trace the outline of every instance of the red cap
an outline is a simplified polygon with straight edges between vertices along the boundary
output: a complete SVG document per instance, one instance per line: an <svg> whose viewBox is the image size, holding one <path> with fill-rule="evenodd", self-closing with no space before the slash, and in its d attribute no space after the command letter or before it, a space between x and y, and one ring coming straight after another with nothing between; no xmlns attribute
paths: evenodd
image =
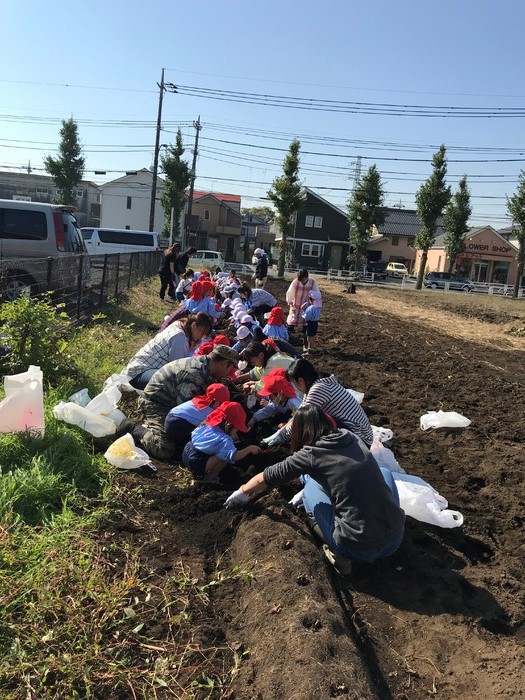
<svg viewBox="0 0 525 700"><path fill-rule="evenodd" d="M262 342L263 345L267 345L271 347L276 351L280 350L279 349L277 345L272 338L268 338L263 341Z"/></svg>
<svg viewBox="0 0 525 700"><path fill-rule="evenodd" d="M191 288L190 298L196 301L202 300L204 295L202 282L197 281L192 283Z"/></svg>
<svg viewBox="0 0 525 700"><path fill-rule="evenodd" d="M223 402L228 402L230 399L230 393L228 388L222 384L218 383L214 383L209 385L204 395L194 397L191 401L197 409L202 409L208 407L212 403L216 401Z"/></svg>
<svg viewBox="0 0 525 700"><path fill-rule="evenodd" d="M261 381L264 388L257 392L260 396L268 396L271 394L277 394L281 393L288 398L296 398L296 392L292 384L286 379L285 370L277 369L272 371L267 375L262 377Z"/></svg>
<svg viewBox="0 0 525 700"><path fill-rule="evenodd" d="M248 428L246 425L246 413L240 404L236 402L226 401L218 408L211 412L205 422L211 426L218 426L224 419L240 432L248 432Z"/></svg>
<svg viewBox="0 0 525 700"><path fill-rule="evenodd" d="M194 355L197 356L203 355L207 355L211 353L215 346L215 342L211 341L210 342L202 343L195 352Z"/></svg>
<svg viewBox="0 0 525 700"><path fill-rule="evenodd" d="M212 281L208 279L204 279L201 283L202 284L203 294L205 294L211 291L215 291L215 285Z"/></svg>
<svg viewBox="0 0 525 700"><path fill-rule="evenodd" d="M229 338L225 335L223 335L219 334L218 336L217 334L213 340L214 345L215 344L220 344L228 346L232 346L231 345Z"/></svg>
<svg viewBox="0 0 525 700"><path fill-rule="evenodd" d="M283 325L283 315L284 313L282 307L278 306L274 306L269 313L268 322L269 325L274 325L279 326Z"/></svg>
<svg viewBox="0 0 525 700"><path fill-rule="evenodd" d="M206 279L210 279L210 274L208 270L204 270L199 273L199 280L203 281Z"/></svg>

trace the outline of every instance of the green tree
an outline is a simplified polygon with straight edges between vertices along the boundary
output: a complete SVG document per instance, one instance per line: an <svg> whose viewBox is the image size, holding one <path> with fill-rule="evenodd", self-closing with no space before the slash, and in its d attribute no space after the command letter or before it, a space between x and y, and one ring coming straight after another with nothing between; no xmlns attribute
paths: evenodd
<svg viewBox="0 0 525 700"><path fill-rule="evenodd" d="M256 207L242 208L241 211L241 215L254 215L259 217L269 224L273 222L275 218L275 214L274 210L270 207L264 206L254 206Z"/></svg>
<svg viewBox="0 0 525 700"><path fill-rule="evenodd" d="M385 218L384 211L384 202L385 196L380 174L375 165L372 165L367 172L359 181L348 204L348 212L347 216L350 227L350 244L354 251L355 268L359 269L362 259L366 256L366 252L373 225L379 225L383 223Z"/></svg>
<svg viewBox="0 0 525 700"><path fill-rule="evenodd" d="M299 170L299 160L300 142L295 138L290 144L289 151L283 162L283 175L275 178L271 188L267 193L276 210L276 222L281 234L278 264L278 276L283 278L287 245L287 239L294 229L294 216L304 200L302 189L298 176Z"/></svg>
<svg viewBox="0 0 525 700"><path fill-rule="evenodd" d="M421 186L416 194L417 213L422 225L415 239L415 247L423 252L416 282L416 289L421 289L426 267L429 248L434 244L438 220L450 200L451 192L445 181L447 170L445 145L441 145L439 149L432 157L433 172Z"/></svg>
<svg viewBox="0 0 525 700"><path fill-rule="evenodd" d="M78 134L78 128L76 122L71 118L63 121L60 133L60 140L58 157L46 156L44 160L44 167L51 176L57 189L55 203L66 204L76 204L75 189L81 181L84 173L85 159L81 156L82 149Z"/></svg>
<svg viewBox="0 0 525 700"><path fill-rule="evenodd" d="M459 183L458 190L452 197L445 210L444 218L445 234L444 241L446 254L449 259L449 272L453 271L458 257L463 252L465 245L464 235L468 230L468 220L472 212L470 201L470 193L467 183L467 176L464 174Z"/></svg>
<svg viewBox="0 0 525 700"><path fill-rule="evenodd" d="M513 221L516 226L515 230L518 241L518 252L516 258L518 267L513 290L513 297L517 298L521 281L523 276L525 263L525 171L521 170L518 181L518 186L515 194L511 198L507 197L507 210Z"/></svg>
<svg viewBox="0 0 525 700"><path fill-rule="evenodd" d="M165 176L165 184L163 193L160 200L165 213L164 226L164 233L170 236L170 245L175 239L180 237L180 219L185 203L186 196L185 192L191 181L191 169L188 163L181 158L185 151L182 140L182 135L179 127L177 133L175 146L170 146L165 156L161 158L161 169ZM171 231L172 215L173 208L173 226Z"/></svg>

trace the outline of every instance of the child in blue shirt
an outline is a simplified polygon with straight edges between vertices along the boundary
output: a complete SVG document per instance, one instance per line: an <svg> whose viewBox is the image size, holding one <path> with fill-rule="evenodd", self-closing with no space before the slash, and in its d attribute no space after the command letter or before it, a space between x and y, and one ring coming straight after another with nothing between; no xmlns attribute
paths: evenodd
<svg viewBox="0 0 525 700"><path fill-rule="evenodd" d="M309 301L302 305L302 317L305 321L303 328L304 339L303 342L303 354L313 354L315 351L313 345L314 343L312 339L317 335L322 304L321 293L318 291L311 291L309 295Z"/></svg>
<svg viewBox="0 0 525 700"><path fill-rule="evenodd" d="M283 322L284 312L281 306L274 306L268 315L268 323L264 326L263 331L266 336L270 338L277 338L288 342L289 336L286 327Z"/></svg>
<svg viewBox="0 0 525 700"><path fill-rule="evenodd" d="M229 390L224 384L214 383L208 386L204 395L198 396L171 409L167 415L164 426L166 434L177 443L182 445L186 443L190 436L191 432L207 418L212 411L219 407L221 403L231 400Z"/></svg>
<svg viewBox="0 0 525 700"><path fill-rule="evenodd" d="M256 393L268 400L267 404L254 413L247 426L251 428L256 423L265 420L270 420L274 419L275 423L287 422L293 413L302 404L302 399L298 398L295 390L292 384L286 377L286 370L279 368L273 370L266 376L262 377L261 381L263 388Z"/></svg>
<svg viewBox="0 0 525 700"><path fill-rule="evenodd" d="M251 330L246 326L240 325L236 333L237 342L233 345L233 349L234 349L239 353L243 351L250 343L252 341L253 337Z"/></svg>
<svg viewBox="0 0 525 700"><path fill-rule="evenodd" d="M215 482L219 481L219 473L229 464L234 464L249 455L254 455L260 453L260 448L255 445L250 445L241 450L237 449L234 442L238 432L249 432L246 423L246 414L240 403L227 401L211 412L204 422L191 433L191 441L186 444L182 457L182 462L196 477Z"/></svg>

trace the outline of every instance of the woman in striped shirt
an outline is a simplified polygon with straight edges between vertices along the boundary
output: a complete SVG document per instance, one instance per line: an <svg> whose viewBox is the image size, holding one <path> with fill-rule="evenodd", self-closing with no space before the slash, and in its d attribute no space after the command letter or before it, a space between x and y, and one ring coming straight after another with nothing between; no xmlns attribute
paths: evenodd
<svg viewBox="0 0 525 700"><path fill-rule="evenodd" d="M307 359L297 359L289 366L287 372L288 377L295 385L298 391L304 396L302 405L316 405L325 413L329 414L340 428L344 428L354 433L370 446L373 439L373 433L369 420L360 405L348 390L340 384L334 375L326 377L320 377L314 366ZM265 441L268 446L273 446L289 441L291 434L291 420L288 424Z"/></svg>

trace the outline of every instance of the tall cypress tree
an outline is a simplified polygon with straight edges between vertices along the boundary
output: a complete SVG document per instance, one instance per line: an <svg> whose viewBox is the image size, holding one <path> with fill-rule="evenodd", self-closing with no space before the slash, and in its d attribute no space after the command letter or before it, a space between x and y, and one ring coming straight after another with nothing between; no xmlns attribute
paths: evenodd
<svg viewBox="0 0 525 700"><path fill-rule="evenodd" d="M373 225L379 225L383 223L385 218L384 211L384 202L385 196L380 174L375 165L372 165L367 172L359 181L355 189L351 200L348 204L348 213L347 217L350 225L350 244L355 250L355 270L359 269L363 257L366 257L366 252Z"/></svg>
<svg viewBox="0 0 525 700"><path fill-rule="evenodd" d="M166 155L161 160L161 169L166 177L164 190L160 200L165 214L164 233L170 234L171 214L173 208L173 228L170 239L171 245L174 238L180 237L180 220L186 197L185 193L191 179L191 170L189 164L181 158L185 152L180 127L177 132L175 145L169 148Z"/></svg>
<svg viewBox="0 0 525 700"><path fill-rule="evenodd" d="M445 181L447 170L445 145L441 145L438 151L432 157L433 172L421 186L416 195L417 214L421 222L422 226L415 239L415 247L423 252L417 278L416 289L421 289L426 267L429 248L434 244L438 218L442 215L444 209L450 200L451 192Z"/></svg>
<svg viewBox="0 0 525 700"><path fill-rule="evenodd" d="M516 278L514 284L513 297L517 298L522 277L523 277L525 262L525 171L521 170L518 181L518 186L515 194L511 198L507 197L507 208L508 212L516 226L516 233L518 241L518 252L516 258L518 266Z"/></svg>
<svg viewBox="0 0 525 700"><path fill-rule="evenodd" d="M78 128L76 122L71 118L61 122L59 153L57 159L47 155L44 159L44 167L53 179L57 192L55 203L64 204L76 204L75 189L81 181L84 173L85 160L81 154L82 150L78 134Z"/></svg>
<svg viewBox="0 0 525 700"><path fill-rule="evenodd" d="M275 178L271 189L267 193L276 210L276 222L281 232L281 239L278 263L278 276L283 278L284 272L287 242L288 236L294 231L294 216L303 202L302 188L299 179L299 160L300 142L296 139L291 142L288 153L283 161L283 175Z"/></svg>
<svg viewBox="0 0 525 700"><path fill-rule="evenodd" d="M470 193L467 184L467 177L465 174L459 182L458 191L453 195L446 208L444 216L445 235L444 239L445 249L449 262L449 272L453 272L458 256L463 252L465 245L464 235L468 230L468 220L472 212L470 201Z"/></svg>

